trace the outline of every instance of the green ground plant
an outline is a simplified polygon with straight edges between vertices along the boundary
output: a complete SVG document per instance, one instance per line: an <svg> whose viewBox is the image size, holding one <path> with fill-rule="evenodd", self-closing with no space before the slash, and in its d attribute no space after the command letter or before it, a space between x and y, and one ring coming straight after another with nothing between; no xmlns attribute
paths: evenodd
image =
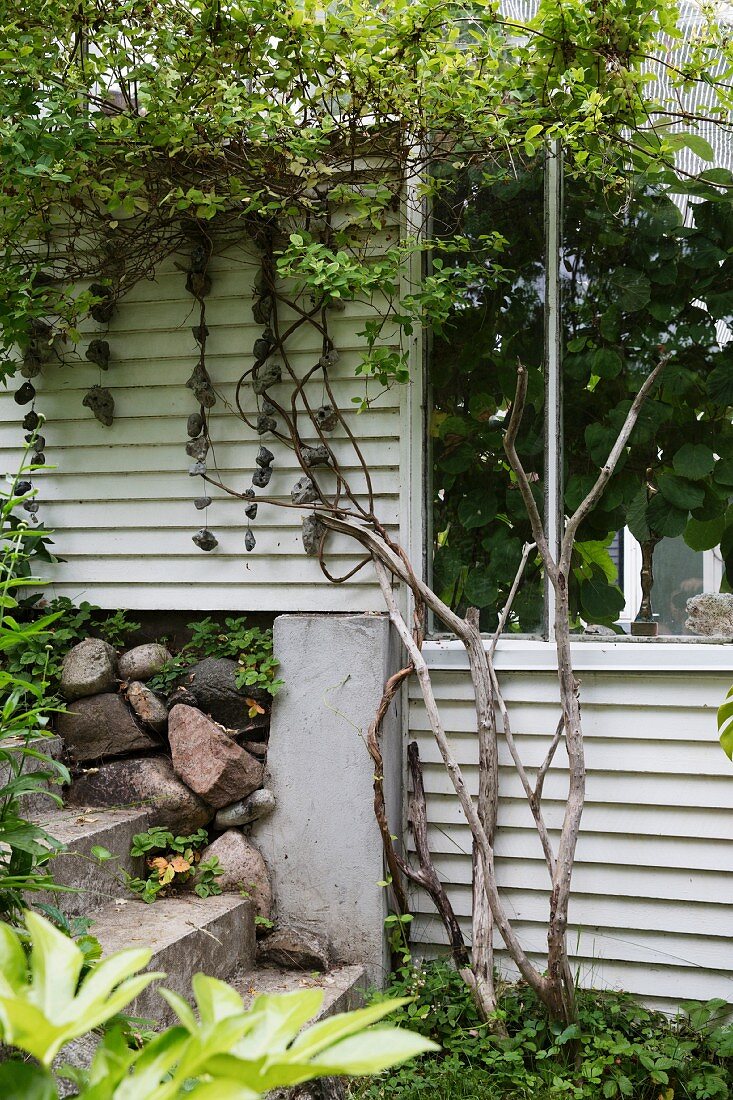
<svg viewBox="0 0 733 1100"><path fill-rule="evenodd" d="M247 626L245 617L227 617L223 626L208 617L189 624L190 638L179 651L150 682L151 689L167 693L198 662L208 657L230 658L237 661L236 682L240 689L274 696L284 683L275 675L279 663L273 654L272 630ZM254 699L250 705L250 718L261 709Z"/></svg>
<svg viewBox="0 0 733 1100"><path fill-rule="evenodd" d="M24 896L29 892L56 888L46 864L60 846L46 830L26 819L22 799L43 794L58 805L62 799L47 786L69 780L68 770L47 751L44 742L49 736L52 707L45 690L45 675L25 675L20 672L19 658L29 646L42 654L58 615L52 612L36 617L33 622L24 622L18 611L22 589L42 583L32 576L31 561L48 542L48 533L40 528L32 529L17 513L34 492L25 490L29 474L35 470L31 456L34 440L32 433L24 449L19 469L0 490L0 915L16 920L25 903ZM43 668L47 666L49 654L45 653Z"/></svg>
<svg viewBox="0 0 733 1100"><path fill-rule="evenodd" d="M217 880L223 872L217 856L202 861L201 854L208 843L208 832L203 828L188 836L176 835L162 827L154 827L133 837L130 853L133 858L144 857L148 873L145 878L130 875L119 867L119 871L127 888L140 896L147 903L152 903L158 898L181 886L193 884L194 892L201 898L218 895L222 892ZM113 853L101 846L94 846L91 855L102 864L116 859Z"/></svg>
<svg viewBox="0 0 733 1100"><path fill-rule="evenodd" d="M407 965L395 975L384 994L374 994L375 1004L383 997L411 998L395 1015L395 1021L437 1041L442 1049L439 1055L354 1087L351 1096L363 1100L470 1100L596 1100L628 1097L636 1100L724 1100L733 1095L733 1027L730 1022L731 1007L721 1000L685 1004L675 1019L644 1007L627 994L591 991L578 993L578 1022L567 1027L551 1021L532 992L523 985L506 987L500 997L498 1015L507 1034L500 1035L481 1019L460 975L445 962Z"/></svg>
<svg viewBox="0 0 733 1100"><path fill-rule="evenodd" d="M406 1029L379 1023L383 1018L404 1006L402 1001L384 1001L362 1010L335 1016L307 1027L322 1005L322 989L303 990L280 996L260 995L247 1011L239 994L228 984L198 973L192 981L198 1016L181 996L163 988L159 991L179 1020L178 1026L168 1028L131 1050L120 1027L114 1027L101 1039L88 1071L63 1066L58 1076L73 1082L76 1096L82 1100L174 1100L187 1095L202 1100L254 1100L273 1089L331 1075L362 1075L379 1071L436 1048L434 1042ZM37 913L27 913L26 922L32 945L29 956L19 935L8 924L0 924L0 1039L18 1052L19 1059L0 1064L0 1094L6 1100L58 1100L58 1082L51 1067L67 1043L107 1024L161 974L142 971L152 957L149 949L126 949L98 962L85 977L83 952L66 936ZM33 1062L19 1060L29 1055Z"/></svg>

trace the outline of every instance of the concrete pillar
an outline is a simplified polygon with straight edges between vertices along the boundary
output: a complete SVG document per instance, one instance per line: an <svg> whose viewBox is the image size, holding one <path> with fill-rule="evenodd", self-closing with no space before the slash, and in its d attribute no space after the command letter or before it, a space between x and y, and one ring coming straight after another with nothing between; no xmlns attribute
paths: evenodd
<svg viewBox="0 0 733 1100"><path fill-rule="evenodd" d="M276 811L257 825L254 838L272 873L278 921L317 929L328 936L338 961L364 964L369 982L380 983L388 969L384 924L388 891L376 884L384 877L382 843L373 810L373 765L364 742L387 678L394 669L390 625L386 616L375 614L297 614L280 616L274 623L274 646L285 685L274 701L268 756L269 782L277 798ZM385 721L382 744L387 779L386 794L392 833L400 833L402 764L400 715L394 703Z"/></svg>

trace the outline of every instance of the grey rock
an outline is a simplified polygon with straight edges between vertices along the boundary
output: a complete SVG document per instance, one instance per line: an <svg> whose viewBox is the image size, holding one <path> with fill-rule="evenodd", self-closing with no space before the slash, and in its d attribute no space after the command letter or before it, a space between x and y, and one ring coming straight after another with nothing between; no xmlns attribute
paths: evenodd
<svg viewBox="0 0 733 1100"><path fill-rule="evenodd" d="M262 764L240 747L224 729L197 709L178 703L169 711L168 734L175 774L190 788L210 805L218 809L247 796L260 786L263 776Z"/></svg>
<svg viewBox="0 0 733 1100"><path fill-rule="evenodd" d="M257 376L253 378L252 384L254 393L261 396L272 386L281 382L282 378L282 364L276 360L268 360L258 371Z"/></svg>
<svg viewBox="0 0 733 1100"><path fill-rule="evenodd" d="M256 426L256 430L259 435L265 434L268 432L274 432L277 428L277 421L273 416L261 414L257 417Z"/></svg>
<svg viewBox="0 0 733 1100"><path fill-rule="evenodd" d="M328 465L330 462L330 454L328 448L322 443L317 445L307 445L301 448L301 456L304 464L308 467L323 465Z"/></svg>
<svg viewBox="0 0 733 1100"><path fill-rule="evenodd" d="M614 637L617 633L610 627L600 624L588 623L584 630L584 634L588 636L609 636Z"/></svg>
<svg viewBox="0 0 733 1100"><path fill-rule="evenodd" d="M90 308L90 314L92 319L101 324L108 324L113 316L115 308L115 303L112 290L109 286L93 283L88 288L90 293L95 297L102 299Z"/></svg>
<svg viewBox="0 0 733 1100"><path fill-rule="evenodd" d="M274 340L272 332L269 328L265 328L261 337L256 340L253 347L253 356L258 361L265 360L269 355L273 345Z"/></svg>
<svg viewBox="0 0 733 1100"><path fill-rule="evenodd" d="M340 356L338 352L334 347L329 351L320 357L319 361L319 365L325 369L337 365L340 360Z"/></svg>
<svg viewBox="0 0 733 1100"><path fill-rule="evenodd" d="M159 825L181 834L188 834L207 824L213 816L213 810L175 776L170 758L160 755L113 761L82 773L71 785L67 799L70 805L106 807L142 806L148 809L150 826Z"/></svg>
<svg viewBox="0 0 733 1100"><path fill-rule="evenodd" d="M120 678L127 681L148 681L160 671L166 662L172 660L172 655L166 647L159 643L146 643L129 650L120 657L118 667Z"/></svg>
<svg viewBox="0 0 733 1100"><path fill-rule="evenodd" d="M72 648L64 658L61 677L61 693L65 699L72 700L105 692L116 690L117 659L113 647L101 639L87 638Z"/></svg>
<svg viewBox="0 0 733 1100"><path fill-rule="evenodd" d="M267 742L247 741L246 740L241 742L243 748L252 755L259 759L264 760L267 753Z"/></svg>
<svg viewBox="0 0 733 1100"><path fill-rule="evenodd" d="M212 282L210 276L204 272L191 270L188 274L185 285L187 291L198 299L203 299L210 293L212 286Z"/></svg>
<svg viewBox="0 0 733 1100"><path fill-rule="evenodd" d="M115 405L113 396L107 388L95 384L87 393L82 402L83 406L89 408L97 420L107 427L111 426L113 422Z"/></svg>
<svg viewBox="0 0 733 1100"><path fill-rule="evenodd" d="M211 498L208 496L196 497L193 502L194 506L197 510L202 510L208 507L211 503Z"/></svg>
<svg viewBox="0 0 733 1100"><path fill-rule="evenodd" d="M318 494L310 477L304 476L296 482L291 491L291 498L294 504L304 504L313 503L318 500Z"/></svg>
<svg viewBox="0 0 733 1100"><path fill-rule="evenodd" d="M203 362L199 361L193 371L186 383L187 388L191 389L195 397L199 404L207 408L212 407L216 402L216 397L210 377Z"/></svg>
<svg viewBox="0 0 733 1100"><path fill-rule="evenodd" d="M271 465L274 460L274 456L273 452L263 445L260 445L256 457L256 464L261 467L267 467Z"/></svg>
<svg viewBox="0 0 733 1100"><path fill-rule="evenodd" d="M109 365L110 355L110 346L107 340L100 339L93 339L89 344L84 355L87 360L96 364L102 369L107 370Z"/></svg>
<svg viewBox="0 0 733 1100"><path fill-rule="evenodd" d="M733 593L704 593L688 599L686 605L688 616L685 625L687 630L696 635L733 638Z"/></svg>
<svg viewBox="0 0 733 1100"><path fill-rule="evenodd" d="M22 406L31 402L36 395L36 390L30 381L26 381L19 388L14 395L14 399L17 404Z"/></svg>
<svg viewBox="0 0 733 1100"><path fill-rule="evenodd" d="M305 553L308 556L317 556L319 550L321 539L326 529L319 517L315 515L309 515L302 518L302 540Z"/></svg>
<svg viewBox="0 0 733 1100"><path fill-rule="evenodd" d="M257 915L266 919L270 919L272 908L272 890L269 874L264 860L258 849L237 830L231 828L201 852L203 861L215 855L219 860L224 873L217 880L223 891L241 891L252 900Z"/></svg>
<svg viewBox="0 0 733 1100"><path fill-rule="evenodd" d="M198 663L188 670L180 682L192 693L199 708L213 718L216 722L230 730L239 730L247 727L249 707L244 698L251 692L239 690L236 683L237 664L233 659L209 657Z"/></svg>
<svg viewBox="0 0 733 1100"><path fill-rule="evenodd" d="M246 518L250 520L254 520L256 518L258 510L258 503L251 503L246 506L244 510Z"/></svg>
<svg viewBox="0 0 733 1100"><path fill-rule="evenodd" d="M327 404L318 408L315 412L315 421L319 428L324 431L331 431L337 426L338 418L336 411L332 405Z"/></svg>
<svg viewBox="0 0 733 1100"><path fill-rule="evenodd" d="M308 929L292 927L280 927L262 940L258 950L258 960L266 965L309 971L327 971L330 965L328 941L323 937Z"/></svg>
<svg viewBox="0 0 733 1100"><path fill-rule="evenodd" d="M209 333L209 328L205 325L198 325L191 328L193 336L197 343L202 344Z"/></svg>
<svg viewBox="0 0 733 1100"><path fill-rule="evenodd" d="M248 553L253 551L256 545L256 540L254 535L252 531L248 530L245 535L244 542L245 549Z"/></svg>
<svg viewBox="0 0 733 1100"><path fill-rule="evenodd" d="M248 798L236 802L219 810L214 821L214 828L221 831L234 827L247 825L270 814L274 810L276 803L275 796L271 790L265 788L254 791Z"/></svg>
<svg viewBox="0 0 733 1100"><path fill-rule="evenodd" d="M204 424L204 420L202 416L199 412L194 412L189 415L187 422L187 433L189 437L193 439L199 436L203 430Z"/></svg>
<svg viewBox="0 0 733 1100"><path fill-rule="evenodd" d="M277 410L275 405L265 396L262 401L261 410L262 414L268 417L276 416Z"/></svg>
<svg viewBox="0 0 733 1100"><path fill-rule="evenodd" d="M128 686L126 692L127 700L141 723L160 735L167 729L168 712L165 704L159 696L140 681L133 681Z"/></svg>
<svg viewBox="0 0 733 1100"><path fill-rule="evenodd" d="M70 705L66 712L59 715L58 730L65 743L71 758L75 761L84 761L128 754L132 752L160 748L160 743L138 725L133 715L118 694L105 693L79 699Z"/></svg>
<svg viewBox="0 0 733 1100"><path fill-rule="evenodd" d="M204 476L207 471L206 462L199 460L193 463L189 466L188 473L190 477Z"/></svg>
<svg viewBox="0 0 733 1100"><path fill-rule="evenodd" d="M252 313L254 321L259 324L267 325L271 318L273 305L273 301L271 295L263 295L254 299L252 303Z"/></svg>
<svg viewBox="0 0 733 1100"><path fill-rule="evenodd" d="M203 528L192 536L192 541L202 550L206 552L213 551L218 544L218 541L212 532L207 528Z"/></svg>
<svg viewBox="0 0 733 1100"><path fill-rule="evenodd" d="M188 442L185 447L186 454L196 460L202 461L206 458L209 448L209 442L203 435L198 438L193 439Z"/></svg>
<svg viewBox="0 0 733 1100"><path fill-rule="evenodd" d="M252 476L252 484L259 488L263 488L267 486L272 476L272 467L258 467L254 472Z"/></svg>
<svg viewBox="0 0 733 1100"><path fill-rule="evenodd" d="M191 691L182 685L178 685L175 689L169 696L167 700L167 708L169 712L176 704L181 703L190 706L197 707L197 702Z"/></svg>

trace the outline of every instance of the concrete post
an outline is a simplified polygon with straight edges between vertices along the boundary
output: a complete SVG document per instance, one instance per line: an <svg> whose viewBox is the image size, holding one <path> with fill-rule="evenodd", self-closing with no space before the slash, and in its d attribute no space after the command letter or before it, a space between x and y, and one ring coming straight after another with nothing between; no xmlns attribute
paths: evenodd
<svg viewBox="0 0 733 1100"><path fill-rule="evenodd" d="M364 739L393 665L390 624L386 616L375 614L297 614L280 616L274 623L274 646L285 685L274 701L268 756L269 781L277 800L276 811L258 824L253 837L272 873L278 921L316 929L328 936L338 961L364 964L369 982L379 984L388 970L384 922L388 892L377 884L384 877L382 845L373 810L373 767ZM402 773L401 724L397 706L393 705L386 719L382 744L388 782L385 792L392 831L400 834Z"/></svg>

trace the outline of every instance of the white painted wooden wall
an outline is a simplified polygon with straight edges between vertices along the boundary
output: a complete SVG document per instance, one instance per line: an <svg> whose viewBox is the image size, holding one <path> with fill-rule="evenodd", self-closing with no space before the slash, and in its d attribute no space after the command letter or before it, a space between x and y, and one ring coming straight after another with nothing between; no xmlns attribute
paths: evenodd
<svg viewBox="0 0 733 1100"><path fill-rule="evenodd" d="M733 650L723 646L644 646L632 643L588 651L590 643L578 653L588 764L587 800L575 874L569 940L583 984L628 990L667 1006L686 999L733 996L733 769L717 742L715 711L733 679ZM541 966L548 906L547 873L518 778L502 742L500 756L502 794L497 842L499 883L519 936ZM470 940L470 835L427 726L417 684L410 691L410 735L418 740L424 767L432 843L439 869ZM540 643L516 643L501 658L503 684L518 745L527 763L536 768L542 760L559 715L557 685L551 669L551 651ZM474 794L477 790L477 749L470 679L455 657L429 642L428 655L447 731ZM561 821L567 759L561 750L545 784L546 817L555 837ZM445 940L428 898L416 897L415 936L436 950Z"/></svg>
<svg viewBox="0 0 733 1100"><path fill-rule="evenodd" d="M251 554L244 552L244 505L213 488L207 523L221 544L209 554L195 547L190 538L203 524L204 514L193 509L192 498L204 492L202 481L188 476L186 419L198 406L185 384L198 358L191 327L199 322L194 300L184 289L185 275L171 259L148 281L140 282L121 303L108 331L90 321L90 334L108 338L113 359L106 373L83 359L84 340L73 364L47 367L42 378L33 380L39 392L38 409L46 414L47 463L55 468L37 476L42 522L54 531L55 550L66 563L43 571L54 582L48 592L107 607L262 610L370 610L382 607L370 569L360 573L347 585L332 585L322 574L315 560L304 557L300 535L302 512L262 504L252 527L258 544ZM223 481L242 491L249 486L259 439L232 412L236 379L252 364L252 345L262 329L251 320L251 287L257 268L254 254L243 246L211 261L213 292L207 300L207 365L220 398L210 417L215 458ZM349 304L345 312L332 314L331 331L341 355L334 386L341 408L349 409L373 475L379 513L390 526L396 525L407 489L398 476L400 443L398 390L378 396L379 386L369 386L376 399L370 411L357 415L350 399L365 392L353 374L364 342L356 334L374 310ZM19 382L0 395L0 471L15 469L23 413L11 398ZM263 437L276 453L275 473L266 493L286 500L301 472L291 452ZM96 382L109 387L116 401L114 426L104 428L81 403L86 390ZM295 371L304 373L321 355L317 333L310 329L291 343ZM359 559L352 542L335 537L329 544L331 570L345 574ZM316 407L326 400L320 385L309 387L309 397ZM256 409L251 386L244 387L244 408ZM346 442L340 448L348 472L354 468Z"/></svg>

